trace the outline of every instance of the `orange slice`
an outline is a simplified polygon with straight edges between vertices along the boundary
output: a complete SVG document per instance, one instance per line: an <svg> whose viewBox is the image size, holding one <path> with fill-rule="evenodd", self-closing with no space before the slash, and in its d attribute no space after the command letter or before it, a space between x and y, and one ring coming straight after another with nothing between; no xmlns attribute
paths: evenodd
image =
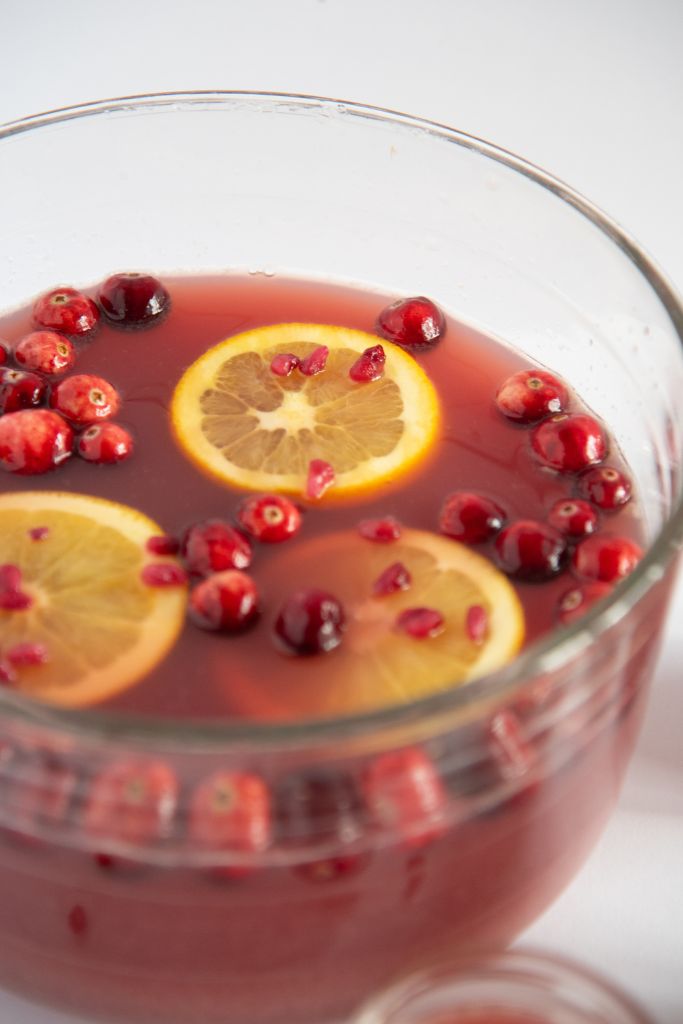
<svg viewBox="0 0 683 1024"><path fill-rule="evenodd" d="M0 653L4 655L18 644L41 644L49 657L45 664L19 668L17 686L28 695L62 706L83 706L104 700L132 686L166 655L183 625L186 600L185 586L151 587L141 582L141 571L147 564L174 561L149 554L144 547L148 538L163 532L155 523L133 508L98 498L62 492L27 492L0 494L0 565L15 565L21 572L21 590L32 599L29 607L19 610L0 610ZM31 532L37 530L40 539L33 539Z"/></svg>
<svg viewBox="0 0 683 1024"><path fill-rule="evenodd" d="M224 340L200 357L183 375L173 397L171 413L176 438L187 455L205 471L228 485L255 491L304 493L310 461L318 459L333 465L336 477L334 486L327 494L359 493L403 474L426 455L434 443L439 423L439 403L435 389L415 360L396 345L382 341L386 356L384 375L377 381L357 384L349 378L349 369L364 350L380 343L376 336L360 331L328 325L288 323L258 328ZM296 370L288 377L278 377L269 369L274 355L289 352L303 359L322 344L329 348L328 364L321 373L308 377Z"/></svg>
<svg viewBox="0 0 683 1024"><path fill-rule="evenodd" d="M282 655L272 672L261 672L257 678L242 678L234 696L241 710L259 718L294 719L349 715L417 699L457 686L502 667L515 656L524 639L524 612L512 584L490 561L467 546L430 532L404 530L399 541L386 544L371 543L350 531L322 537L283 554L263 569L262 592L267 593L274 616L291 591L311 587L330 592L342 602L348 624L338 649L309 657ZM421 606L439 611L445 620L441 634L417 639L396 626L400 612ZM412 579L409 589L385 596L373 596L373 584L383 571L396 562L404 564ZM483 636L473 641L467 618L471 608L479 608L486 623Z"/></svg>

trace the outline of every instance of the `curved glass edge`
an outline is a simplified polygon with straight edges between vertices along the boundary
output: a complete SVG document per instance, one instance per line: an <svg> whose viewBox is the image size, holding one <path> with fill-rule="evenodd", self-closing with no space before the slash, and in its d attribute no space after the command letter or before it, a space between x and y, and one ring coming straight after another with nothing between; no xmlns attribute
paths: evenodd
<svg viewBox="0 0 683 1024"><path fill-rule="evenodd" d="M663 578L683 547L683 491L667 520L636 569L607 597L575 624L555 631L528 648L514 662L493 674L412 703L336 719L312 719L293 724L193 722L189 725L108 712L64 709L38 703L7 691L0 693L0 713L11 713L22 720L89 738L131 742L192 752L222 749L299 750L322 743L343 742L381 732L413 728L421 722L427 730L434 720L460 711L469 714L476 705L491 703L523 686L536 675L553 671L584 653L604 630L617 624ZM199 90L132 95L55 109L0 126L0 142L26 132L82 118L147 110L227 106L238 103L274 103L276 108L327 109L341 116L351 116L412 128L475 151L523 175L573 207L602 231L633 263L657 294L683 347L683 303L658 266L635 240L596 205L558 178L509 151L444 124L377 106L313 95L243 90Z"/></svg>

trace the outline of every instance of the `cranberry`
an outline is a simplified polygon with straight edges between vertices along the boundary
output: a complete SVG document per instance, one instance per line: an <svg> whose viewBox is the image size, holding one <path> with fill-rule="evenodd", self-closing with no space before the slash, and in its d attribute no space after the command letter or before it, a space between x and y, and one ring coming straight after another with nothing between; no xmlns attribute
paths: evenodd
<svg viewBox="0 0 683 1024"><path fill-rule="evenodd" d="M109 465L124 461L132 455L134 448L133 436L123 427L113 422L104 422L89 427L79 437L76 446L76 450L79 456L89 462Z"/></svg>
<svg viewBox="0 0 683 1024"><path fill-rule="evenodd" d="M288 774L277 786L276 793L277 826L280 840L286 844L312 844L337 839L348 843L361 835L361 816L362 806L359 793L351 777L343 772L319 770L313 773Z"/></svg>
<svg viewBox="0 0 683 1024"><path fill-rule="evenodd" d="M92 781L84 812L84 830L91 839L113 840L136 845L145 845L163 839L170 831L176 810L178 795L178 781L168 765L162 761L133 758L118 760L104 768Z"/></svg>
<svg viewBox="0 0 683 1024"><path fill-rule="evenodd" d="M548 522L556 529L565 535L572 538L581 538L593 533L596 529L598 524L598 515L593 507L587 502L580 499L560 499L553 504L548 514Z"/></svg>
<svg viewBox="0 0 683 1024"><path fill-rule="evenodd" d="M503 383L496 395L496 405L502 414L513 421L526 424L536 422L549 415L563 412L568 402L568 389L562 381L545 371L533 369L517 371Z"/></svg>
<svg viewBox="0 0 683 1024"><path fill-rule="evenodd" d="M630 500L632 488L631 482L628 477L617 469L609 466L600 466L587 471L579 478L578 487L582 496L590 501L599 508L606 511L613 511L624 505Z"/></svg>
<svg viewBox="0 0 683 1024"><path fill-rule="evenodd" d="M57 413L40 409L28 409L4 415L0 419L0 469L22 475L40 474L55 468L71 456L73 444L73 430Z"/></svg>
<svg viewBox="0 0 683 1024"><path fill-rule="evenodd" d="M114 416L120 408L120 396L111 384L102 378L88 374L77 374L63 379L52 388L49 405L76 426L87 426Z"/></svg>
<svg viewBox="0 0 683 1024"><path fill-rule="evenodd" d="M441 510L439 524L440 531L449 537L467 544L481 543L489 539L500 530L506 518L506 514L497 503L479 494L467 492L454 492L446 498Z"/></svg>
<svg viewBox="0 0 683 1024"><path fill-rule="evenodd" d="M361 537L376 543L389 543L399 539L401 535L401 525L393 516L387 516L380 519L369 519L361 520L358 525L358 531Z"/></svg>
<svg viewBox="0 0 683 1024"><path fill-rule="evenodd" d="M349 378L355 382L371 382L379 379L383 376L386 357L384 349L380 344L365 349L358 359L354 362L349 370Z"/></svg>
<svg viewBox="0 0 683 1024"><path fill-rule="evenodd" d="M76 358L75 348L68 338L58 333L51 331L35 331L22 338L15 348L14 355L15 361L26 370L35 371L50 376L57 376L69 371L74 365Z"/></svg>
<svg viewBox="0 0 683 1024"><path fill-rule="evenodd" d="M420 748L409 748L380 755L370 762L363 775L362 786L365 802L370 815L378 826L398 833L411 845L421 845L439 835L445 827L445 813L447 805L446 791L432 760Z"/></svg>
<svg viewBox="0 0 683 1024"><path fill-rule="evenodd" d="M416 639L434 638L442 633L445 626L445 621L441 613L435 609L424 607L406 608L397 616L396 627L401 631Z"/></svg>
<svg viewBox="0 0 683 1024"><path fill-rule="evenodd" d="M82 337L92 332L99 322L100 314L96 305L89 297L71 287L63 287L51 291L37 300L33 309L33 319L40 327L63 332L68 335Z"/></svg>
<svg viewBox="0 0 683 1024"><path fill-rule="evenodd" d="M385 596L409 589L412 582L412 578L410 573L406 567L400 562L395 562L386 568L373 583L373 594L376 596Z"/></svg>
<svg viewBox="0 0 683 1024"><path fill-rule="evenodd" d="M581 579L606 583L613 583L627 576L635 567L642 557L642 549L630 539L616 536L599 534L585 539L577 545L572 558L572 569Z"/></svg>
<svg viewBox="0 0 683 1024"><path fill-rule="evenodd" d="M496 714L489 724L488 731L491 751L503 778L508 781L516 780L527 773L535 763L535 753L533 748L524 736L521 724L515 713L507 709Z"/></svg>
<svg viewBox="0 0 683 1024"><path fill-rule="evenodd" d="M405 347L423 350L436 344L445 333L445 321L442 313L432 301L422 296L398 300L381 311L377 321L377 330L387 339Z"/></svg>
<svg viewBox="0 0 683 1024"><path fill-rule="evenodd" d="M531 446L536 457L543 465L563 473L577 473L603 460L607 452L607 442L603 429L597 420L585 414L560 414L547 419L535 428L531 436Z"/></svg>
<svg viewBox="0 0 683 1024"><path fill-rule="evenodd" d="M279 543L296 535L301 527L301 513L295 504L286 497L278 495L260 495L247 498L241 505L237 513L238 523L245 531L259 541L269 543Z"/></svg>
<svg viewBox="0 0 683 1024"><path fill-rule="evenodd" d="M250 565L252 558L252 548L248 539L228 523L219 519L212 519L194 525L187 530L181 541L181 553L189 572L196 576L203 576L229 569L245 569Z"/></svg>
<svg viewBox="0 0 683 1024"><path fill-rule="evenodd" d="M324 370L329 356L329 347L322 345L315 348L310 354L300 361L299 365L299 369L302 374L306 376L313 376L318 374Z"/></svg>
<svg viewBox="0 0 683 1024"><path fill-rule="evenodd" d="M145 585L154 588L162 588L184 586L188 580L187 572L175 562L159 562L145 565L140 574L141 581Z"/></svg>
<svg viewBox="0 0 683 1024"><path fill-rule="evenodd" d="M219 852L260 853L268 847L271 837L271 818L270 795L266 783L256 774L219 770L201 782L194 791L190 800L188 820L188 836L194 849ZM227 867L220 872L228 875L243 874L245 868Z"/></svg>
<svg viewBox="0 0 683 1024"><path fill-rule="evenodd" d="M550 525L533 520L522 519L516 521L505 528L498 534L494 543L497 564L504 572L519 579L530 581L543 581L559 573L564 566L567 549L565 539L561 533Z"/></svg>
<svg viewBox="0 0 683 1024"><path fill-rule="evenodd" d="M488 632L489 618L487 610L482 605L471 605L467 610L465 620L465 631L468 638L476 645L482 645Z"/></svg>
<svg viewBox="0 0 683 1024"><path fill-rule="evenodd" d="M309 464L306 488L306 497L311 500L319 500L324 494L335 482L335 473L334 469L330 463L320 459L312 459Z"/></svg>
<svg viewBox="0 0 683 1024"><path fill-rule="evenodd" d="M567 625L582 617L596 603L612 592L613 587L607 583L595 581L575 587L567 591L560 597L557 607L557 618L560 623Z"/></svg>
<svg viewBox="0 0 683 1024"><path fill-rule="evenodd" d="M46 384L43 378L34 373L2 367L0 371L0 415L40 405L46 393Z"/></svg>
<svg viewBox="0 0 683 1024"><path fill-rule="evenodd" d="M278 353L273 358L270 365L271 372L278 376L285 377L290 375L300 364L299 358L295 355L291 353Z"/></svg>
<svg viewBox="0 0 683 1024"><path fill-rule="evenodd" d="M148 538L145 545L146 550L150 553L159 556L175 555L180 551L180 543L178 539L169 535L156 535Z"/></svg>
<svg viewBox="0 0 683 1024"><path fill-rule="evenodd" d="M259 595L253 580L244 572L234 569L229 569L209 576L201 581L191 593L189 608L189 615L196 625L208 630L218 630L228 632L242 631L254 622L259 612Z"/></svg>
<svg viewBox="0 0 683 1024"><path fill-rule="evenodd" d="M157 279L150 275L135 273L121 273L109 277L99 289L98 299L105 315L109 321L119 326L130 328L138 328L147 327L158 321L159 317L166 312L170 304L170 296L164 285Z"/></svg>
<svg viewBox="0 0 683 1024"><path fill-rule="evenodd" d="M340 603L333 595L318 589L305 589L297 592L288 598L278 614L274 627L276 635L289 652L306 655L330 652L341 643L345 622L345 613Z"/></svg>

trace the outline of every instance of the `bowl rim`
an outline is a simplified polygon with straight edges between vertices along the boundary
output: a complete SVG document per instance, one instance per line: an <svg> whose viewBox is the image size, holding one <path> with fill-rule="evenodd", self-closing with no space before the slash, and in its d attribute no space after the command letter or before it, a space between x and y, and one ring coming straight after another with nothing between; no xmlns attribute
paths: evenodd
<svg viewBox="0 0 683 1024"><path fill-rule="evenodd" d="M524 650L513 662L498 671L467 684L413 702L333 719L311 719L295 723L213 722L199 720L190 723L88 709L66 709L39 703L5 689L0 693L0 715L79 735L82 739L121 740L188 751L247 748L251 751L315 747L321 743L342 742L387 731L401 731L463 712L470 717L477 704L488 706L540 674L555 670L582 654L601 633L621 620L663 578L683 544L683 492L636 569L611 594L575 624L554 630ZM247 90L194 90L136 94L58 108L0 125L0 141L29 132L83 118L170 110L221 108L248 104L257 109L269 106L280 111L324 110L342 117L354 117L410 129L474 151L518 173L547 190L590 221L627 256L655 292L670 319L683 348L683 302L658 266L634 239L597 206L560 179L506 149L442 123L383 107L310 94Z"/></svg>

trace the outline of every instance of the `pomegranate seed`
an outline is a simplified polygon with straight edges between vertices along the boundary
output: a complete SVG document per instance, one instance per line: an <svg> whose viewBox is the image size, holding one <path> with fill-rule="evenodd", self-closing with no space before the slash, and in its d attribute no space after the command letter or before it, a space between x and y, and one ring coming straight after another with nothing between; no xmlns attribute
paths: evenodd
<svg viewBox="0 0 683 1024"><path fill-rule="evenodd" d="M610 584L596 581L572 588L560 597L557 608L557 618L560 623L567 625L582 617L596 603L612 592L613 588Z"/></svg>
<svg viewBox="0 0 683 1024"><path fill-rule="evenodd" d="M17 680L17 675L10 663L0 658L0 685L13 685ZM2 608L1 603L0 608Z"/></svg>
<svg viewBox="0 0 683 1024"><path fill-rule="evenodd" d="M276 375L282 377L288 377L294 370L300 366L300 361L298 357L291 353L278 353L273 358L270 365L271 372Z"/></svg>
<svg viewBox="0 0 683 1024"><path fill-rule="evenodd" d="M467 637L476 645L482 645L488 632L489 618L487 610L482 605L472 605L467 609L465 621L465 629Z"/></svg>
<svg viewBox="0 0 683 1024"><path fill-rule="evenodd" d="M355 783L349 775L343 772L318 770L314 772L288 775L278 786L276 793L277 820L279 837L284 844L291 843L299 846L303 843L311 844L321 842L328 843L334 839L346 843L360 837L362 832L361 821L362 804Z"/></svg>
<svg viewBox="0 0 683 1024"><path fill-rule="evenodd" d="M358 526L358 531L361 537L370 541L380 543L389 543L399 539L402 531L401 524L393 516L388 516L380 519L369 519L361 520Z"/></svg>
<svg viewBox="0 0 683 1024"><path fill-rule="evenodd" d="M109 465L124 461L132 455L134 448L133 436L123 427L113 422L104 422L89 427L79 437L76 446L76 450L79 456L89 462L97 464Z"/></svg>
<svg viewBox="0 0 683 1024"><path fill-rule="evenodd" d="M445 621L441 613L434 609L425 607L417 607L403 610L397 617L396 624L398 629L417 639L433 638L442 633L445 627Z"/></svg>
<svg viewBox="0 0 683 1024"><path fill-rule="evenodd" d="M49 654L45 645L41 643L22 642L14 645L6 650L6 658L13 667L24 667L39 666L44 664L49 661Z"/></svg>
<svg viewBox="0 0 683 1024"><path fill-rule="evenodd" d="M117 413L120 406L120 398L115 388L103 378L87 374L78 374L65 378L53 387L50 398L50 406L75 425L86 426L111 417Z"/></svg>
<svg viewBox="0 0 683 1024"><path fill-rule="evenodd" d="M569 415L559 414L546 420L534 429L531 436L532 451L542 465L564 473L577 473L603 460L607 452L607 441L601 425L592 417L582 414Z"/></svg>
<svg viewBox="0 0 683 1024"><path fill-rule="evenodd" d="M170 305L170 296L164 285L153 276L131 272L118 274L109 277L99 289L98 299L107 320L118 326L129 328L141 328L151 326L167 311Z"/></svg>
<svg viewBox="0 0 683 1024"><path fill-rule="evenodd" d="M513 421L526 424L536 422L549 415L563 412L568 402L569 394L566 385L560 380L549 373L541 370L531 369L516 372L503 383L496 395L496 405L502 414Z"/></svg>
<svg viewBox="0 0 683 1024"><path fill-rule="evenodd" d="M141 572L140 577L144 585L155 588L163 588L187 585L188 579L188 573L179 565L173 562L145 564Z"/></svg>
<svg viewBox="0 0 683 1024"><path fill-rule="evenodd" d="M81 936L88 930L88 920L86 912L81 905L75 905L69 912L67 919L69 930L76 936Z"/></svg>
<svg viewBox="0 0 683 1024"><path fill-rule="evenodd" d="M447 536L467 544L481 543L489 539L501 529L506 518L506 514L498 504L481 495L468 492L455 492L446 498L441 510L439 524L440 531Z"/></svg>
<svg viewBox="0 0 683 1024"><path fill-rule="evenodd" d="M437 837L445 828L445 813L448 801L446 791L433 762L423 751L417 748L408 748L403 750L383 754L373 759L367 767L362 777L362 789L367 809L377 825L399 833L411 845L421 845Z"/></svg>
<svg viewBox="0 0 683 1024"><path fill-rule="evenodd" d="M522 580L537 582L549 579L561 571L564 566L567 551L566 540L560 532L547 524L533 520L518 520L502 530L496 538L494 545L497 564L507 574Z"/></svg>
<svg viewBox="0 0 683 1024"><path fill-rule="evenodd" d="M386 357L384 349L380 344L365 349L358 359L353 363L349 371L349 375L350 379L356 382L370 382L378 380L383 376Z"/></svg>
<svg viewBox="0 0 683 1024"><path fill-rule="evenodd" d="M54 469L71 456L73 443L73 430L57 413L40 409L27 409L4 415L0 419L0 469L21 475L39 474Z"/></svg>
<svg viewBox="0 0 683 1024"><path fill-rule="evenodd" d="M580 499L559 499L550 509L548 515L548 521L550 525L566 536L573 538L580 538L590 535L596 530L598 523L598 515L594 508L587 502Z"/></svg>
<svg viewBox="0 0 683 1024"><path fill-rule="evenodd" d="M315 348L310 354L300 361L299 368L300 372L306 376L313 376L318 374L324 370L329 356L329 347L322 345Z"/></svg>
<svg viewBox="0 0 683 1024"><path fill-rule="evenodd" d="M50 533L50 528L46 526L39 526L28 529L28 535L32 541L39 542L47 539Z"/></svg>
<svg viewBox="0 0 683 1024"><path fill-rule="evenodd" d="M105 839L138 845L145 845L162 839L169 833L176 811L178 796L178 782L170 767L164 762L132 758L117 760L103 769L92 781L86 803L83 822L84 829L89 839Z"/></svg>
<svg viewBox="0 0 683 1024"><path fill-rule="evenodd" d="M288 651L296 654L309 655L330 652L341 643L345 622L345 615L341 604L332 594L316 589L300 590L288 598L277 616L274 627L276 635Z"/></svg>
<svg viewBox="0 0 683 1024"><path fill-rule="evenodd" d="M33 605L33 599L26 593L19 591L0 591L0 610L7 611L17 611L26 610Z"/></svg>
<svg viewBox="0 0 683 1024"><path fill-rule="evenodd" d="M19 592L21 590L22 578L22 573L18 566L7 563L0 565L0 592L7 593Z"/></svg>
<svg viewBox="0 0 683 1024"><path fill-rule="evenodd" d="M436 344L445 333L445 321L442 313L432 301L423 296L398 300L381 311L377 321L377 330L387 339L405 347L423 350Z"/></svg>
<svg viewBox="0 0 683 1024"><path fill-rule="evenodd" d="M82 337L92 332L98 324L100 317L99 309L90 298L73 288L63 287L51 291L37 300L33 309L33 319L40 327L63 332L68 335Z"/></svg>
<svg viewBox="0 0 683 1024"><path fill-rule="evenodd" d="M628 477L615 468L608 466L600 466L587 471L579 478L578 487L581 495L602 510L613 511L625 505L631 499L632 485Z"/></svg>
<svg viewBox="0 0 683 1024"><path fill-rule="evenodd" d="M0 415L41 405L46 393L46 382L35 373L0 367Z"/></svg>
<svg viewBox="0 0 683 1024"><path fill-rule="evenodd" d="M305 880L318 884L330 883L340 879L350 878L358 874L367 867L370 862L370 854L350 854L335 856L297 864L294 869L296 875Z"/></svg>
<svg viewBox="0 0 683 1024"><path fill-rule="evenodd" d="M254 622L259 613L259 595L253 580L245 573L239 570L230 569L212 575L202 580L192 592L188 610L191 620L203 629L230 632L242 631Z"/></svg>
<svg viewBox="0 0 683 1024"><path fill-rule="evenodd" d="M525 740L520 722L516 715L511 710L504 710L495 715L489 724L489 735L492 752L503 778L509 781L515 780L526 774L533 766L535 759L535 754L532 746Z"/></svg>
<svg viewBox="0 0 683 1024"><path fill-rule="evenodd" d="M181 555L190 574L194 576L203 576L229 569L245 569L250 565L252 558L252 548L248 539L228 523L219 519L211 519L194 525L187 530L181 541Z"/></svg>
<svg viewBox="0 0 683 1024"><path fill-rule="evenodd" d="M169 535L159 535L148 538L145 545L146 550L150 553L159 556L165 556L174 555L178 553L180 549L180 543L178 539Z"/></svg>
<svg viewBox="0 0 683 1024"><path fill-rule="evenodd" d="M614 583L630 574L642 557L642 549L630 539L611 535L595 535L580 542L575 549L572 559L572 569L580 578L590 581L599 581L605 583Z"/></svg>
<svg viewBox="0 0 683 1024"><path fill-rule="evenodd" d="M386 568L373 583L373 594L376 596L384 596L409 589L412 582L412 578L410 573L406 567L400 562L395 562Z"/></svg>
<svg viewBox="0 0 683 1024"><path fill-rule="evenodd" d="M295 504L288 498L278 495L259 495L247 498L241 505L237 513L238 523L245 531L259 541L267 543L278 543L286 540L297 534L301 526L301 513Z"/></svg>
<svg viewBox="0 0 683 1024"><path fill-rule="evenodd" d="M15 361L26 370L33 371L49 376L57 376L69 371L74 365L76 358L76 353L73 343L66 337L53 331L37 331L29 334L20 340L15 349L14 354Z"/></svg>
<svg viewBox="0 0 683 1024"><path fill-rule="evenodd" d="M324 494L335 482L335 471L331 464L321 459L314 459L310 461L309 466L306 487L306 497L311 500L319 500Z"/></svg>
<svg viewBox="0 0 683 1024"><path fill-rule="evenodd" d="M199 784L192 795L189 808L188 829L189 838L194 848L207 851L234 851L242 853L260 853L269 846L271 837L271 819L270 796L267 785L259 775L219 770ZM225 874L244 874L244 868L231 869L227 867Z"/></svg>
<svg viewBox="0 0 683 1024"><path fill-rule="evenodd" d="M4 343L0 342L0 366L4 365L8 359L8 348Z"/></svg>

